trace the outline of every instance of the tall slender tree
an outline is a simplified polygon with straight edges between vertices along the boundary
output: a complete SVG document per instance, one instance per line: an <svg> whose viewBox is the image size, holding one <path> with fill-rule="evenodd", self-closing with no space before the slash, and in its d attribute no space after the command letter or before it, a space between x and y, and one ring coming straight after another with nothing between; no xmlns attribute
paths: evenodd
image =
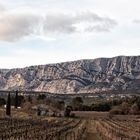
<svg viewBox="0 0 140 140"><path fill-rule="evenodd" d="M6 111L6 115L10 116L11 114L11 100L10 91L7 98L7 100Z"/></svg>
<svg viewBox="0 0 140 140"><path fill-rule="evenodd" d="M19 107L18 106L18 91L16 91L15 100L15 108Z"/></svg>

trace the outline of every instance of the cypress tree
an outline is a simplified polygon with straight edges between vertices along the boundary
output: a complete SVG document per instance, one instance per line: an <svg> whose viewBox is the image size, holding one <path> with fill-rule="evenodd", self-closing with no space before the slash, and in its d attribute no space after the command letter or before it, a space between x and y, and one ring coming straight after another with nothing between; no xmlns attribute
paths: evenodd
<svg viewBox="0 0 140 140"><path fill-rule="evenodd" d="M16 91L15 100L15 108L19 107L18 106L18 91Z"/></svg>
<svg viewBox="0 0 140 140"><path fill-rule="evenodd" d="M11 102L10 91L7 98L7 100L6 111L6 115L10 116L11 114Z"/></svg>

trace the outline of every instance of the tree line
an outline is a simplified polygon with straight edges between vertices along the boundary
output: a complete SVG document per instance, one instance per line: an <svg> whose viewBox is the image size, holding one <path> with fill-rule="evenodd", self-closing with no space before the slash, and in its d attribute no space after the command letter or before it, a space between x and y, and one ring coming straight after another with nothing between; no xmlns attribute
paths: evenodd
<svg viewBox="0 0 140 140"><path fill-rule="evenodd" d="M109 111L111 115L112 114L118 114L122 115L133 114L135 115L140 114L140 97L138 96L134 96L130 98L118 99L114 99L106 101L103 101L103 100L97 103L98 102L93 103L90 105L86 105L81 97L77 97L73 99L69 106L70 108L71 106L71 110L76 111L103 111L101 112L105 111Z"/></svg>
<svg viewBox="0 0 140 140"><path fill-rule="evenodd" d="M51 106L60 110L65 111L65 115L68 116L69 116L70 112L73 111L108 111L112 114L119 114L123 115L130 114L140 114L140 97L138 96L134 96L130 98L118 99L106 100L102 100L99 102L94 102L89 105L85 104L84 102L84 98L80 97L76 97L71 100L69 104L66 104L65 101L61 100L62 101L58 100L48 99L45 94L39 95L36 97L27 96L25 100L24 96L18 95L18 91L16 91L15 94L15 96L11 96L9 92L8 96L6 101L4 98L0 98L0 106L7 104L6 105L6 115L11 115L11 106L14 106L15 108L15 109L22 105L22 107L26 106L27 103L30 103L29 106L37 104L41 104L44 103L47 105ZM36 103L33 102L34 98L36 98Z"/></svg>

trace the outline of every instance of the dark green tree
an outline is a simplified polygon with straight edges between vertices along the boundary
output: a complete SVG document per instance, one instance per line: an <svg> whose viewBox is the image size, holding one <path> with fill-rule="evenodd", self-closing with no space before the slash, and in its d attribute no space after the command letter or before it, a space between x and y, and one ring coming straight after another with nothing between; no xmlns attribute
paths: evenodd
<svg viewBox="0 0 140 140"><path fill-rule="evenodd" d="M64 114L65 117L70 117L71 113L71 109L72 111L71 106L67 106L65 109Z"/></svg>
<svg viewBox="0 0 140 140"><path fill-rule="evenodd" d="M16 91L15 100L15 108L19 107L18 106L18 91Z"/></svg>
<svg viewBox="0 0 140 140"><path fill-rule="evenodd" d="M28 102L32 103L32 97L29 95L27 99Z"/></svg>
<svg viewBox="0 0 140 140"><path fill-rule="evenodd" d="M43 100L47 97L46 96L45 94L40 94L39 96L38 94L37 100Z"/></svg>
<svg viewBox="0 0 140 140"><path fill-rule="evenodd" d="M6 111L6 115L10 116L11 114L11 102L10 91L7 98L7 100Z"/></svg>
<svg viewBox="0 0 140 140"><path fill-rule="evenodd" d="M37 110L37 115L40 116L41 115L41 111L39 107Z"/></svg>
<svg viewBox="0 0 140 140"><path fill-rule="evenodd" d="M71 105L74 111L75 110L80 110L81 106L82 108L83 103L83 99L80 97L76 97L72 99Z"/></svg>
<svg viewBox="0 0 140 140"><path fill-rule="evenodd" d="M6 100L5 99L0 97L0 106L2 106L6 104Z"/></svg>

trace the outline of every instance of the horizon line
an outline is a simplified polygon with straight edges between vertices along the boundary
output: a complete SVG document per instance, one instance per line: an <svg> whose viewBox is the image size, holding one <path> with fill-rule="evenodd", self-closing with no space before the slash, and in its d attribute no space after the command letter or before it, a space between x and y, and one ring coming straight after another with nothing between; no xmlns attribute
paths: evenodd
<svg viewBox="0 0 140 140"><path fill-rule="evenodd" d="M106 57L98 57L91 59L92 58L86 59L82 58L84 59L71 60L58 62L41 64L29 65L21 67L6 68L0 68L0 70L7 70L18 69L22 69L30 67L33 67L47 65L52 65L65 63L69 63L79 61L90 60L103 59L110 59L118 57L140 57L140 55L116 55L118 56Z"/></svg>

